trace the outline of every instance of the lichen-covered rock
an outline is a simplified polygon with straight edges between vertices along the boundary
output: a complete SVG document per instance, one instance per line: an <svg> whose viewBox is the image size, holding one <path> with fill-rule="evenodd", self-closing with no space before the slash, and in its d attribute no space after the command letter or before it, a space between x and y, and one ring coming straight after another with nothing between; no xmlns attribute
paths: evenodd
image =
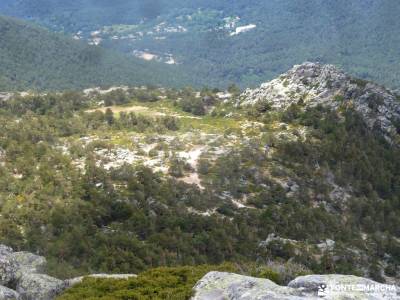
<svg viewBox="0 0 400 300"><path fill-rule="evenodd" d="M355 276L331 274L332 275L308 275L299 277L289 283L288 286L292 288L300 289L308 293L324 295L326 299L380 299L400 299L400 291L399 287L379 283L372 280Z"/></svg>
<svg viewBox="0 0 400 300"><path fill-rule="evenodd" d="M46 264L47 262L45 258L41 256L36 255L29 252L22 251L20 252L15 252L9 255L19 264L19 265L23 272L36 273L41 273L45 271Z"/></svg>
<svg viewBox="0 0 400 300"><path fill-rule="evenodd" d="M314 106L321 105L336 109L340 107L350 107L361 114L364 120L369 128L379 129L387 139L391 139L398 134L400 117L400 104L399 97L396 93L376 84L354 78L342 72L332 65L324 65L313 63L303 63L305 64L295 66L290 70L276 79L263 84L258 89L248 89L241 95L239 104L243 106L254 105L260 103L268 104L273 109L287 109L290 105L301 103L301 105L313 107Z"/></svg>
<svg viewBox="0 0 400 300"><path fill-rule="evenodd" d="M0 255L0 285L8 286L10 284L14 281L15 281L17 275L18 269L18 265L14 259L13 259L8 255Z"/></svg>
<svg viewBox="0 0 400 300"><path fill-rule="evenodd" d="M15 291L3 286L0 286L0 300L20 300L20 298L19 294Z"/></svg>
<svg viewBox="0 0 400 300"><path fill-rule="evenodd" d="M65 289L66 285L64 281L42 274L36 274L28 273L22 275L18 282L17 287L17 291L20 295L23 300L52 300L58 295Z"/></svg>
<svg viewBox="0 0 400 300"><path fill-rule="evenodd" d="M229 273L221 272L210 272L199 281L194 288L195 292L194 300L225 300L232 299L239 300L263 299L274 300L297 299L304 299L299 297L301 297L302 293L294 289L280 286L267 279L256 278Z"/></svg>
<svg viewBox="0 0 400 300"><path fill-rule="evenodd" d="M18 280L23 274L30 273L39 273L44 272L46 262L46 258L27 252L13 252L12 248L0 244L0 285L9 286L11 285L14 286Z"/></svg>
<svg viewBox="0 0 400 300"><path fill-rule="evenodd" d="M6 256L10 255L13 251L14 250L10 247L4 245L0 245L0 256Z"/></svg>
<svg viewBox="0 0 400 300"><path fill-rule="evenodd" d="M14 253L13 249L4 245L0 245L0 300L12 299L25 300L52 300L67 288L81 282L84 277L79 277L63 281L53 277L44 274L46 267L46 258L36 255L32 253L23 251ZM93 274L86 277L118 279L128 279L138 275L130 274Z"/></svg>
<svg viewBox="0 0 400 300"><path fill-rule="evenodd" d="M256 278L229 273L217 272L210 272L199 281L194 288L195 294L192 300L279 300L294 300L307 299L314 300L318 299L337 300L362 300L366 299L371 300L396 300L400 299L400 291L398 287L378 283L371 280L354 276L340 275L312 275L299 277L294 280L286 287L280 286L267 279Z"/></svg>

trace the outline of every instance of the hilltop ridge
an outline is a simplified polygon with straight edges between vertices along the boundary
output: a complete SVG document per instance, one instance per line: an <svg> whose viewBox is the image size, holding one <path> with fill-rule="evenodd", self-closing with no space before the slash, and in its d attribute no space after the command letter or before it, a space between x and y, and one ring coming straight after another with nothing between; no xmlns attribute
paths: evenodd
<svg viewBox="0 0 400 300"><path fill-rule="evenodd" d="M253 105L264 105L276 110L286 110L292 105L297 105L301 107L315 107L320 105L337 110L341 108L352 108L363 116L363 118L370 129L378 129L389 139L397 135L400 131L400 96L390 90L375 83L355 78L349 75L332 65L324 65L317 63L307 62L296 66L272 81L262 84L259 88L253 89L247 89L240 97L239 104L244 106Z"/></svg>
<svg viewBox="0 0 400 300"><path fill-rule="evenodd" d="M0 91L33 89L38 90L52 90L79 89L96 85L128 84L132 85L153 84L161 84L167 86L178 86L185 81L176 66L170 66L153 62L144 61L95 46L91 46L58 33L54 33L34 24L16 19L0 15Z"/></svg>
<svg viewBox="0 0 400 300"><path fill-rule="evenodd" d="M3 0L0 9L1 13L31 20L57 31L61 31L85 40L94 40L104 46L130 54L135 51L140 55L146 53L144 58L155 57L180 64L198 86L207 85L223 87L235 82L242 87L253 87L267 80L271 80L295 64L307 60L340 65L352 74L387 85L394 88L399 88L399 61L396 57L396 51L400 45L398 36L399 26L400 3L396 0L334 0L324 1L316 0L300 1L286 0L254 1L238 0L232 1L190 0L106 1L16 0Z"/></svg>

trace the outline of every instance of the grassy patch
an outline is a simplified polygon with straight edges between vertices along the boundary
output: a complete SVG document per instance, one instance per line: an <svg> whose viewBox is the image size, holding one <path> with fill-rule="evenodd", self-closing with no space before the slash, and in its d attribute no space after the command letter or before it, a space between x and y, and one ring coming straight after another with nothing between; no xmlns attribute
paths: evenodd
<svg viewBox="0 0 400 300"><path fill-rule="evenodd" d="M222 134L228 129L233 130L240 130L241 121L237 119L221 117L217 117L208 115L200 119L196 119L182 118L180 121L181 126L181 130L184 131L199 130L205 133Z"/></svg>
<svg viewBox="0 0 400 300"><path fill-rule="evenodd" d="M205 265L193 267L180 267L168 268L164 267L150 270L140 274L137 278L133 278L126 280L104 279L86 278L83 282L68 290L62 295L57 298L57 300L79 300L83 299L90 300L111 300L128 299L132 300L136 299L144 300L149 299L156 300L160 299L183 300L190 299L193 293L192 289L196 282L206 274L211 271L220 271L237 272L237 269L231 264L225 264L220 266L215 266Z"/></svg>

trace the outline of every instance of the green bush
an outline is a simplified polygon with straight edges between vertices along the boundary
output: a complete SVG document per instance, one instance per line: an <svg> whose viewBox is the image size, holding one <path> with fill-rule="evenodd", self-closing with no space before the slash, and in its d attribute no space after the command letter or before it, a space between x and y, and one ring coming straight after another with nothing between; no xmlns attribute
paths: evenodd
<svg viewBox="0 0 400 300"><path fill-rule="evenodd" d="M281 278L279 274L280 273L278 273L267 267L264 267L259 271L258 276L259 277L268 279L274 282L279 284L281 282Z"/></svg>
<svg viewBox="0 0 400 300"><path fill-rule="evenodd" d="M397 270L395 265L388 265L385 269L385 275L394 277L395 276L397 275Z"/></svg>
<svg viewBox="0 0 400 300"><path fill-rule="evenodd" d="M190 299L193 293L192 289L196 282L206 274L211 271L218 271L237 272L237 269L231 264L225 264L218 266L205 265L193 267L189 266L185 267L165 268L167 267L152 269L141 274L136 278L125 280L86 278L83 282L68 290L56 299L61 300L80 300L84 299L89 300L99 299L103 300L134 299L143 300L150 299L154 300L163 299L179 300Z"/></svg>

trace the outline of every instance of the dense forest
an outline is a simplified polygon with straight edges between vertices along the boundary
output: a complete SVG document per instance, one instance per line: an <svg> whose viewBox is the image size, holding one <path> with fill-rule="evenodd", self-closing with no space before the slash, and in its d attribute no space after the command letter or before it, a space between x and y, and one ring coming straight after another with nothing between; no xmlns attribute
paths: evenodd
<svg viewBox="0 0 400 300"><path fill-rule="evenodd" d="M75 41L68 37L51 32L38 26L11 18L0 16L0 91L36 89L41 90L46 89L58 90L96 86L107 86L115 84L129 84L140 85L148 83L161 84L172 86L181 85L185 81L177 68L156 63L148 62L109 51L96 46L90 46L82 42Z"/></svg>

